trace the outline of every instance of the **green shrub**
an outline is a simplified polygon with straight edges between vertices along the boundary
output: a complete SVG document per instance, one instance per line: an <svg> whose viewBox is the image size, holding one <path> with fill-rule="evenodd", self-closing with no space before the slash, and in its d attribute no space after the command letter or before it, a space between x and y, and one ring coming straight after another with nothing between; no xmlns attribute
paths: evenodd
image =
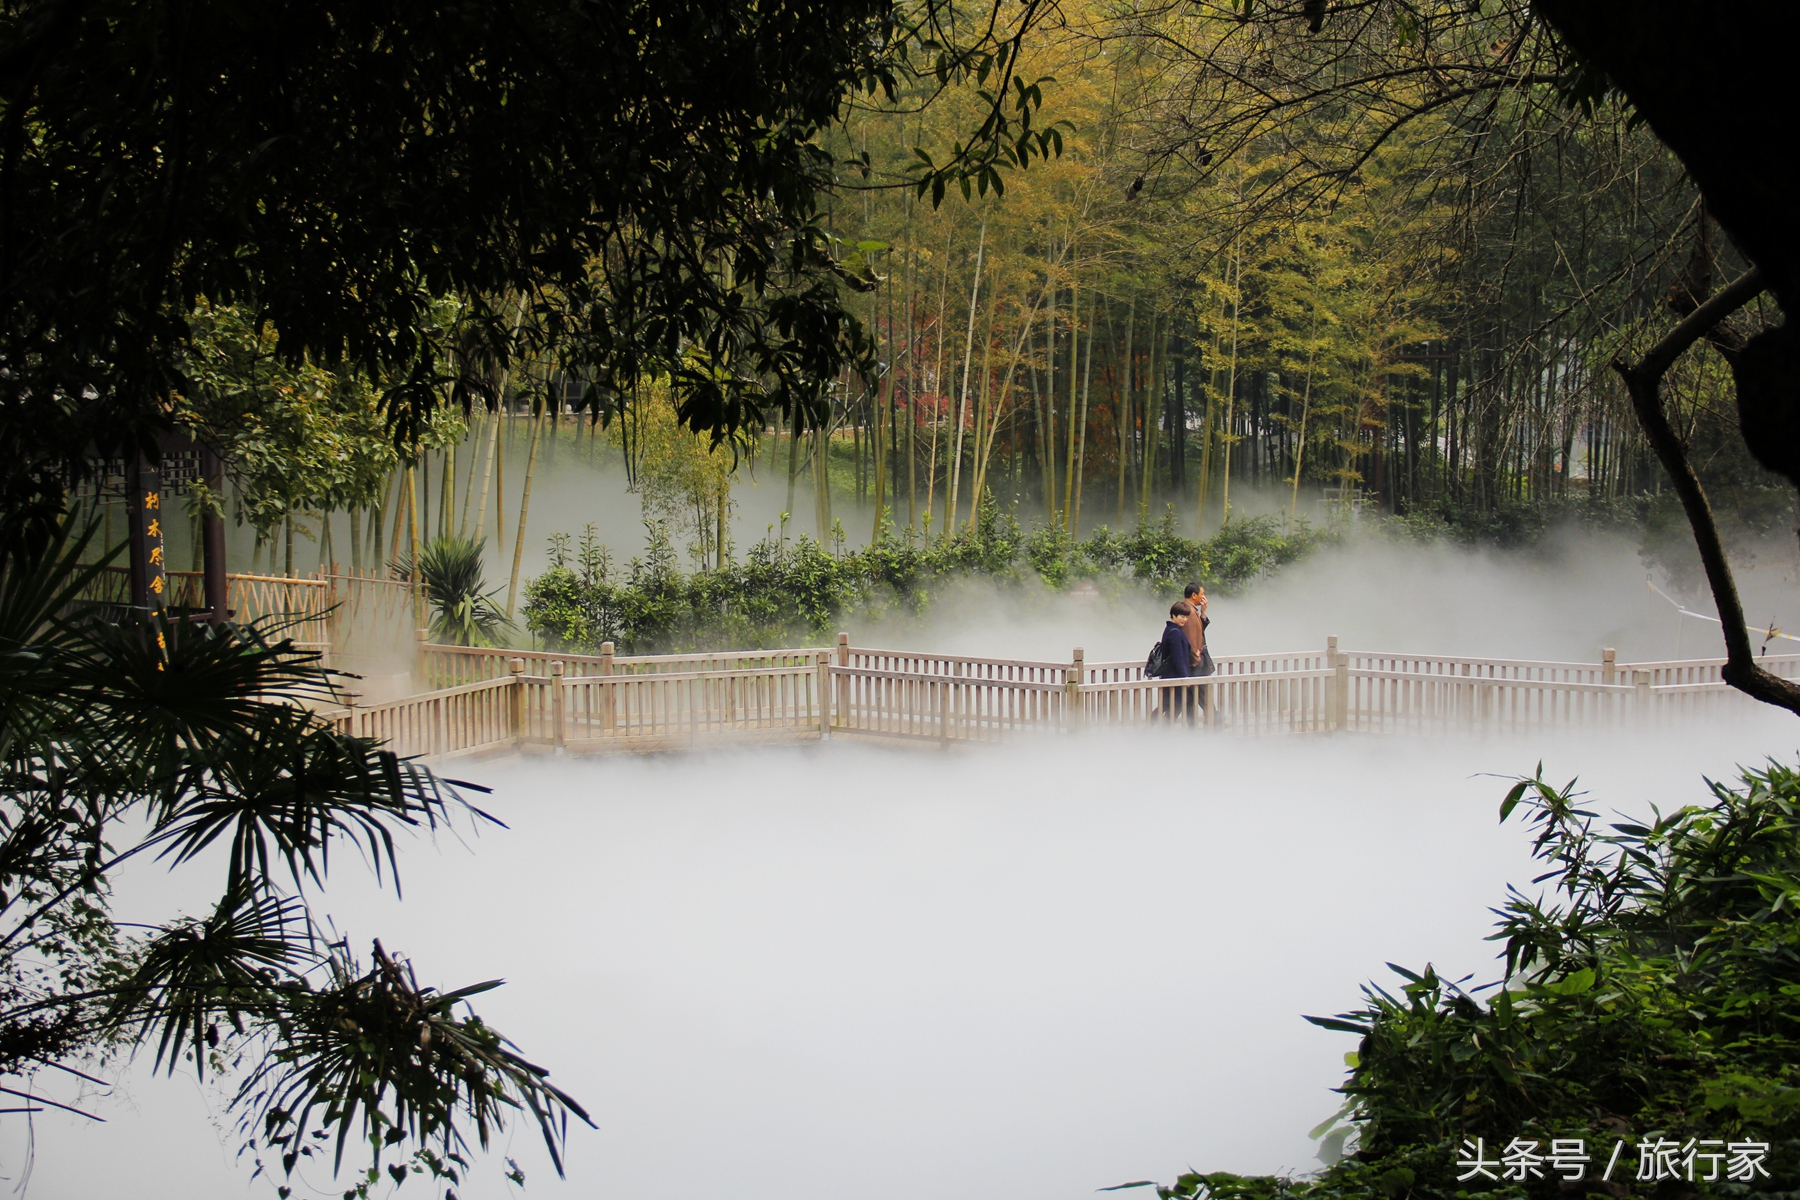
<svg viewBox="0 0 1800 1200"><path fill-rule="evenodd" d="M1743 772L1737 789L1711 783L1712 801L1640 822L1602 823L1569 786L1557 789L1538 777L1520 781L1502 803L1502 821L1517 809L1529 814L1537 856L1556 888L1550 900L1511 890L1493 938L1505 945L1500 982L1478 987L1396 967L1398 987L1368 986L1363 1009L1311 1022L1361 1036L1342 1094L1354 1152L1312 1181L1190 1173L1157 1190L1165 1197L1395 1197L1626 1195L1791 1195L1800 1185L1800 773L1772 763L1764 770ZM1767 1142L1766 1179L1637 1181L1637 1146L1650 1139ZM1457 1179L1465 1139L1481 1139L1490 1160L1515 1138L1535 1140L1546 1154L1551 1139L1583 1139L1593 1160L1586 1182L1567 1187L1546 1167L1543 1179ZM1600 1186L1602 1167L1619 1141L1626 1146L1609 1185Z"/></svg>
<svg viewBox="0 0 1800 1200"><path fill-rule="evenodd" d="M680 573L666 525L649 521L647 551L629 564L621 580L590 525L573 555L567 533L551 537L551 568L526 584L524 612L526 627L553 647L591 653L610 640L620 653L765 647L826 639L853 614L873 618L893 612L923 614L946 583L967 577L1011 587L1034 579L1056 590L1078 579L1108 579L1170 589L1190 579L1229 589L1303 555L1323 539L1305 526L1286 534L1272 516L1236 522L1209 541L1181 537L1172 513L1122 535L1101 528L1082 542L1050 527L1023 533L1016 519L984 496L973 528L929 539L889 531L861 551L845 552L839 535L829 547L804 535L792 544L773 533L753 546L742 562L687 574Z"/></svg>
<svg viewBox="0 0 1800 1200"><path fill-rule="evenodd" d="M482 562L484 542L447 535L427 542L418 549L417 575L425 583L433 612L431 635L439 641L462 645L494 646L503 633L513 625L494 601L491 592L483 590ZM409 579L416 574L411 556L404 555L389 566L394 578Z"/></svg>

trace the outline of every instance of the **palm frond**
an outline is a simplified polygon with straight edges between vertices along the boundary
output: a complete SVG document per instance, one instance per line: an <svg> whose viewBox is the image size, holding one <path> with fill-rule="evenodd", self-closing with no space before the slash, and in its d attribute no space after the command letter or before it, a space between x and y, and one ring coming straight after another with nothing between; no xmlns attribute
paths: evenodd
<svg viewBox="0 0 1800 1200"><path fill-rule="evenodd" d="M236 1102L244 1106L246 1127L260 1129L266 1139L288 1147L283 1164L291 1172L300 1153L292 1148L316 1126L336 1133L336 1161L340 1164L351 1131L358 1126L376 1151L407 1136L421 1143L437 1141L448 1151L465 1148L457 1118L472 1122L482 1148L504 1127L507 1110L529 1113L538 1127L560 1176L569 1115L593 1126L591 1118L572 1097L548 1082L548 1072L520 1056L508 1041L471 1012L459 1019L454 1011L470 997L501 985L502 980L487 981L447 992L419 986L409 963L374 944L374 964L367 971L340 947L331 960L332 986L319 991L287 994L279 1046L241 1087Z"/></svg>
<svg viewBox="0 0 1800 1200"><path fill-rule="evenodd" d="M215 1020L226 1019L241 1032L245 1015L267 1020L278 1007L273 999L299 985L299 971L318 959L316 933L300 899L242 885L229 889L206 919L180 922L165 929L150 941L134 974L116 993L106 1017L115 1028L134 1023L145 1032L161 1027L154 1068L173 1070L183 1049L191 1047L197 1073L204 1076L207 1046L219 1043Z"/></svg>
<svg viewBox="0 0 1800 1200"><path fill-rule="evenodd" d="M477 819L493 819L465 801L457 787L366 739L340 734L301 709L270 706L253 727L226 732L190 764L183 782L155 809L155 840L165 844L160 855L176 864L190 861L220 839L228 840L228 887L268 875L283 864L296 885L324 883L333 839L346 838L363 847L379 879L386 873L400 890L393 832L399 827L435 829L458 807Z"/></svg>

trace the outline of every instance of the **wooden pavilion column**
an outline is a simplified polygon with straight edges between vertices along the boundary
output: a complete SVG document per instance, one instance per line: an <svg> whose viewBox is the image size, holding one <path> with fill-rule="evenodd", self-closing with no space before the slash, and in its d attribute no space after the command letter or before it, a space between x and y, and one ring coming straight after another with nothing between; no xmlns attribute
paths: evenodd
<svg viewBox="0 0 1800 1200"><path fill-rule="evenodd" d="M229 620L232 614L229 608L225 526L222 513L208 509L201 515L204 586L204 602L210 613L209 620L215 626ZM202 446L202 457L206 487L222 504L224 489L222 457L211 446Z"/></svg>

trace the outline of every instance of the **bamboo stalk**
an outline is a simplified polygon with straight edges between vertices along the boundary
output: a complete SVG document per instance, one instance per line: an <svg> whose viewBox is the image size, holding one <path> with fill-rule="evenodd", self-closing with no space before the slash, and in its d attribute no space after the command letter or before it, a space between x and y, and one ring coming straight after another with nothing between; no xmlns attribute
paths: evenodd
<svg viewBox="0 0 1800 1200"><path fill-rule="evenodd" d="M1288 529L1291 529L1297 513L1297 503L1305 446L1305 437L1310 409L1310 394L1317 343L1316 338L1317 311L1315 306L1308 341L1309 352L1303 387L1303 409L1296 442Z"/></svg>
<svg viewBox="0 0 1800 1200"><path fill-rule="evenodd" d="M1127 496L1135 366L1133 355L1134 349L1136 292L1129 301L1122 361L1115 373L1115 424L1118 437L1117 486L1118 518L1121 528L1126 524ZM1109 334L1111 328L1109 307Z"/></svg>
<svg viewBox="0 0 1800 1200"><path fill-rule="evenodd" d="M786 501L784 513L791 518L794 507L795 488L799 461L799 435L798 408L796 404L794 411L789 417L788 425L789 443L789 453Z"/></svg>
<svg viewBox="0 0 1800 1200"><path fill-rule="evenodd" d="M1143 409L1145 427L1144 448L1139 476L1140 483L1139 510L1140 520L1147 520L1153 478L1155 473L1160 429L1167 407L1164 395L1168 333L1166 327L1158 334L1159 315L1153 307L1151 315L1150 354L1148 369L1148 389Z"/></svg>
<svg viewBox="0 0 1800 1200"><path fill-rule="evenodd" d="M451 445L441 451L442 459L440 466L440 492L438 534L440 538L448 537L451 532L450 515L454 507L456 478L458 470L457 457L457 446Z"/></svg>
<svg viewBox="0 0 1800 1200"><path fill-rule="evenodd" d="M884 399L891 394L891 373L898 365L893 363L878 384L876 408L874 514L870 545L879 542L881 536L887 464L887 450Z"/></svg>
<svg viewBox="0 0 1800 1200"><path fill-rule="evenodd" d="M959 407L956 412L956 423L944 527L946 531L954 529L958 507L962 454L963 431L967 416L969 393L969 376L973 359L973 337L982 270L984 263L986 217L984 216L980 231L977 256L970 297Z"/></svg>
<svg viewBox="0 0 1800 1200"><path fill-rule="evenodd" d="M906 464L908 483L908 529L915 529L917 520L917 486L916 465L917 417L916 406L918 369L916 353L908 362ZM907 325L910 345L917 344L917 301L915 280L916 258L909 248L907 275ZM890 404L895 403L890 390Z"/></svg>
<svg viewBox="0 0 1800 1200"><path fill-rule="evenodd" d="M1053 523L1057 520L1056 421L1056 335L1058 307L1055 294L1057 289L1053 279L1051 301L1047 332L1047 362L1044 403L1044 419L1041 431L1043 450L1041 473L1043 485L1046 521Z"/></svg>
<svg viewBox="0 0 1800 1200"><path fill-rule="evenodd" d="M1222 528L1230 523L1231 513L1229 494L1231 479L1232 446L1234 438L1233 420L1237 374L1241 304L1241 252L1234 241L1234 280L1232 310L1231 356L1230 360L1223 446L1223 473Z"/></svg>
<svg viewBox="0 0 1800 1200"><path fill-rule="evenodd" d="M473 457L470 462L469 471L470 477L467 484L462 489L463 499L457 526L457 534L459 538L467 535L470 506L474 491L473 486L473 479L476 463ZM471 440L479 447L482 431L481 424L485 419L485 415L476 415L474 419L476 423L471 431Z"/></svg>
<svg viewBox="0 0 1800 1200"><path fill-rule="evenodd" d="M504 553L504 464L509 443L517 440L511 434L510 423L505 420L506 415L503 410L498 416L502 421L502 428L508 432L506 438L497 448L494 462L495 484L496 547L499 552Z"/></svg>
<svg viewBox="0 0 1800 1200"><path fill-rule="evenodd" d="M500 415L496 411L491 417L492 428L487 452L483 457L483 476L480 501L474 538L477 545L484 542L486 516L495 460L497 455L500 427Z"/></svg>
<svg viewBox="0 0 1800 1200"><path fill-rule="evenodd" d="M1079 382L1079 332L1080 326L1078 281L1071 278L1070 293L1069 378L1069 418L1066 431L1067 453L1062 502L1062 521L1066 534L1076 537L1076 532L1071 522L1074 498L1074 480L1076 469L1077 422L1076 418Z"/></svg>
<svg viewBox="0 0 1800 1200"><path fill-rule="evenodd" d="M419 558L419 517L417 501L417 489L413 466L409 463L407 469L408 493L410 581L415 590L421 581Z"/></svg>
<svg viewBox="0 0 1800 1200"><path fill-rule="evenodd" d="M952 221L949 234L944 237L944 281L938 288L938 311L936 329L937 361L931 370L932 401L931 406L931 457L925 468L925 528L931 529L931 515L937 503L937 457L939 413L944 396L944 317L949 313L950 293L950 242L956 235L956 224ZM950 365L950 374L956 374L956 364L953 360Z"/></svg>
<svg viewBox="0 0 1800 1200"><path fill-rule="evenodd" d="M523 543L529 509L539 438L545 418L541 410L534 420L522 495L507 601L507 618L511 619L515 610L515 601L521 564Z"/></svg>
<svg viewBox="0 0 1800 1200"><path fill-rule="evenodd" d="M1009 356L1007 372L996 401L992 407L992 414L975 478L975 497L979 497L986 484L993 443L1005 410L1006 399L1010 396L1018 366L1029 343L1030 335L1035 325L1035 319L1044 301L1045 292L1040 292L1031 310L1027 313ZM975 528L976 514L972 508L969 527L972 532Z"/></svg>
<svg viewBox="0 0 1800 1200"><path fill-rule="evenodd" d="M1073 482L1074 492L1070 529L1072 537L1080 539L1080 513L1082 500L1085 451L1085 436L1090 402L1095 328L1092 309L1095 301L1090 299L1090 314L1086 349L1084 358L1080 417L1076 432L1076 451Z"/></svg>

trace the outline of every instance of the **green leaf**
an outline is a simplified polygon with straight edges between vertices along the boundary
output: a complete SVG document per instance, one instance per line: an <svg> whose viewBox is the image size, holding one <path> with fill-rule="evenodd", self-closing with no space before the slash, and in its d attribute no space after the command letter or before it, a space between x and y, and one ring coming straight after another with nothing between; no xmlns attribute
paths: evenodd
<svg viewBox="0 0 1800 1200"><path fill-rule="evenodd" d="M1507 793L1500 807L1500 820L1503 824L1515 809L1522 798L1524 793L1530 784L1530 780L1521 779Z"/></svg>

